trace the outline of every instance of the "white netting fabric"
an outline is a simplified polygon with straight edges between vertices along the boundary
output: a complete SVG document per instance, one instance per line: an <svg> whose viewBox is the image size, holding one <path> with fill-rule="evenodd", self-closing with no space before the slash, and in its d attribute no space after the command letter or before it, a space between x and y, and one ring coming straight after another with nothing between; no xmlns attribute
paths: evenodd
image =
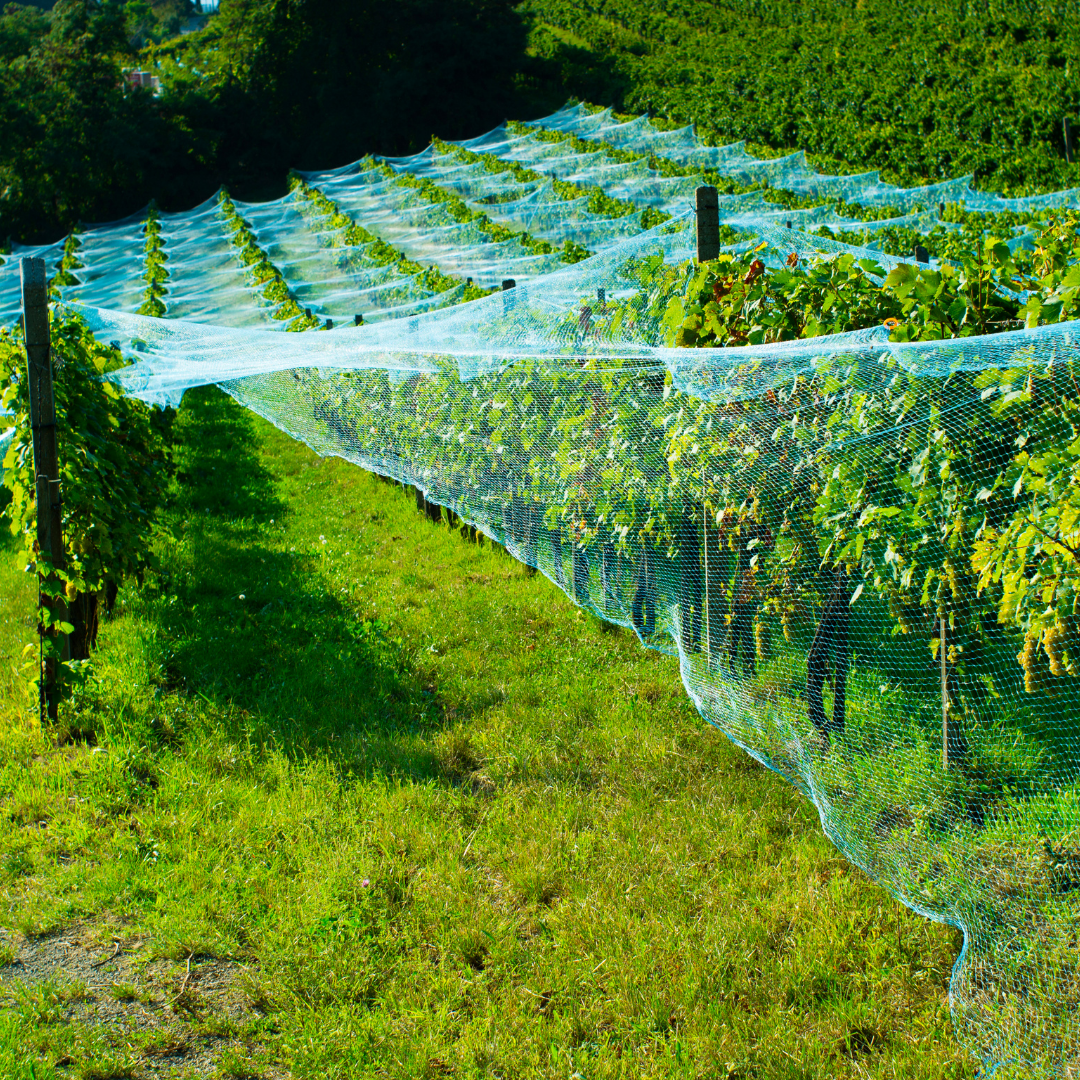
<svg viewBox="0 0 1080 1080"><path fill-rule="evenodd" d="M576 103L532 124L568 134L605 141L623 150L657 153L691 167L710 168L739 181L751 182L768 181L772 186L870 206L881 205L894 206L904 210L933 207L942 202L962 202L970 210L992 212L1024 212L1051 208L1080 207L1080 189L1009 199L990 192L975 192L970 185L970 175L923 187L907 189L882 182L877 171L837 177L820 174L810 167L802 152L775 159L753 159L741 142L722 147L704 147L690 126L671 132L660 132L644 116L628 122L618 122L609 110L594 112Z"/></svg>
<svg viewBox="0 0 1080 1080"><path fill-rule="evenodd" d="M911 908L963 928L965 944L951 983L957 1033L989 1066L1018 1061L1060 1076L1080 1070L1080 724L1080 620L1066 614L1048 664L1002 611L1001 582L977 582L978 547L1032 509L1016 461L1043 461L1080 440L1073 378L1080 363L1080 323L936 342L897 344L882 327L788 343L721 349L671 348L694 269L693 178L670 180L500 129L468 144L544 174L524 181L433 150L389 163L393 171L432 180L496 220L557 243L570 238L598 254L573 266L461 221L369 162L305 177L344 214L416 262L489 287L514 277L518 287L460 305L461 287L434 292L371 244L346 244L325 210L303 194L237 208L301 305L335 321L329 332L290 333L246 275L219 204L161 217L169 275L165 319L137 316L143 235L130 221L88 230L65 302L134 362L116 377L128 392L153 403L177 402L186 388L211 382L307 445L416 486L550 577L578 604L635 631L646 645L678 655L686 688L704 717L813 800L835 845ZM760 164L739 147L701 148L690 129L667 133L573 107L539 124L718 168L836 194L799 156ZM721 218L740 233L730 249L755 250L770 264L835 255L873 258L886 271L898 261L811 235L798 226L848 223L820 212L782 212L753 192L722 201ZM674 219L644 231L637 213L612 218L591 214L583 200L558 200L547 177L595 182L637 205L673 209ZM848 195L913 209L905 224L922 225L926 198L953 198L967 183L899 195L872 175L846 179ZM6 320L17 314L17 259L0 266L0 303Z"/></svg>
<svg viewBox="0 0 1080 1080"><path fill-rule="evenodd" d="M62 255L62 242L50 245L38 246L12 245L12 252L0 265L0 325L10 325L18 321L22 311L20 261L23 257L44 259L49 266L55 265Z"/></svg>

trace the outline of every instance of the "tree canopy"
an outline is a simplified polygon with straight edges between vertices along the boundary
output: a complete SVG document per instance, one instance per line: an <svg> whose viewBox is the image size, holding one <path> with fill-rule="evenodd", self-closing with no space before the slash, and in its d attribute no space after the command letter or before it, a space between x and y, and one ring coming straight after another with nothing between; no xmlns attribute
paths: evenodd
<svg viewBox="0 0 1080 1080"><path fill-rule="evenodd" d="M55 240L76 223L125 217L154 199L165 209L189 209L225 183L239 197L259 199L284 193L288 169L334 167L369 153L400 154L420 150L433 134L452 139L473 136L505 120L542 115L574 96L628 110L646 110L677 123L695 122L714 140L748 139L762 149L807 149L821 167L855 171L877 167L906 184L973 172L977 182L1008 194L1080 185L1080 163L1065 163L1065 119L1074 121L1074 158L1080 155L1080 22L1070 15L1071 0L953 0L909 5L913 18L898 18L889 0L853 0L815 9L797 0L726 4L702 0L524 0L228 0L193 33L194 0L58 0L51 9L9 3L0 17L0 235L23 241ZM160 78L160 93L128 84L124 71L149 68Z"/></svg>

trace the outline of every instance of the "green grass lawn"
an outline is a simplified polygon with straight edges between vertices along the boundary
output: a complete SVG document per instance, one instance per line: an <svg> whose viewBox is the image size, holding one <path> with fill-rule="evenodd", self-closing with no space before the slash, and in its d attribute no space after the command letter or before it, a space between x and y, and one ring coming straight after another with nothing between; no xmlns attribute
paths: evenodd
<svg viewBox="0 0 1080 1080"><path fill-rule="evenodd" d="M21 572L10 537L0 542L0 1026L0 1076L41 1080L157 1076L312 1077L974 1077L976 1063L953 1039L946 992L959 936L908 912L839 856L822 835L813 806L703 723L683 693L676 660L641 648L634 636L581 614L553 585L496 550L426 521L403 492L342 461L319 459L215 390L189 394L178 421L181 444L176 494L159 547L163 572L151 583L124 588L117 614L102 626L96 682L62 710L60 739L40 732L16 668L31 631L32 582Z"/></svg>

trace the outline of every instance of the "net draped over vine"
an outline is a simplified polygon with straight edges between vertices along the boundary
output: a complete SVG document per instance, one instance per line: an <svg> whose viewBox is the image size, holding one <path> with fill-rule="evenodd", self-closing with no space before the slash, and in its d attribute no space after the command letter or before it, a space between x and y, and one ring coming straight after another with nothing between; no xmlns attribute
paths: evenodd
<svg viewBox="0 0 1080 1080"><path fill-rule="evenodd" d="M668 177L502 128L461 145L526 165L534 176L488 170L445 149L304 176L307 184L406 261L381 262L374 241L342 243L339 224L302 187L275 203L235 206L299 303L335 325L329 332L291 333L241 265L219 202L160 217L169 272L164 318L141 317L143 233L136 219L85 231L65 303L134 362L116 376L128 392L153 403L177 402L186 388L212 383L308 446L415 486L546 575L580 606L634 631L645 645L679 656L684 685L704 718L812 799L835 846L908 906L965 932L950 991L958 1037L990 1067L1015 1062L1057 1076L1080 1076L1080 593L1074 592L1080 499L1073 496L1080 457L1080 323L934 342L892 343L884 327L778 344L703 350L671 347L694 275L693 177ZM758 162L742 146L703 148L689 128L670 133L573 106L536 124L825 197L900 207L917 224L946 199L989 210L1078 205L1076 191L1013 201L971 191L966 178L928 189L896 189L875 175L821 177L799 156ZM812 235L799 227L837 219L835 210L783 211L754 192L720 199L733 250L758 251L765 262L850 254L887 271L899 261ZM596 254L576 264L453 218L396 176L424 178L536 239L580 244ZM552 178L584 182L671 218L647 229L637 214L606 216L554 193ZM16 315L11 259L0 271L0 315ZM458 305L467 281L486 289L510 277L517 287ZM439 291L413 266L434 266L459 283ZM1039 649L1030 630L1055 611Z"/></svg>

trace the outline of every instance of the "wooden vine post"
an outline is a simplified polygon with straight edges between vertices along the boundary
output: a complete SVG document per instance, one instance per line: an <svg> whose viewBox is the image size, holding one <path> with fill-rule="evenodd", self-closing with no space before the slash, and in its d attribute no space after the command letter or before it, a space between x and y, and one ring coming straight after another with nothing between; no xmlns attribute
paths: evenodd
<svg viewBox="0 0 1080 1080"><path fill-rule="evenodd" d="M59 647L46 655L43 648L39 700L42 723L56 720L59 700L56 653L67 656L67 638L57 630L57 623L68 621L63 583L56 571L64 568L65 558L62 531L59 470L57 447L45 260L22 258L21 263L24 338L27 354L28 388L35 478L37 547L48 559L51 568L39 573L39 608L49 612L49 627L40 632Z"/></svg>
<svg viewBox="0 0 1080 1080"><path fill-rule="evenodd" d="M709 601L709 535L706 482L706 467L703 462L702 469L702 502L704 569L704 624L707 665L711 671L712 658L711 625L712 613Z"/></svg>
<svg viewBox="0 0 1080 1080"><path fill-rule="evenodd" d="M949 710L948 687L946 621L946 616L943 609L939 614L939 649L942 722L942 761L943 769L948 770L950 766L949 755Z"/></svg>
<svg viewBox="0 0 1080 1080"><path fill-rule="evenodd" d="M1068 117L1063 119L1063 136L1066 164L1072 164L1075 157L1075 152L1073 142L1074 131L1071 123Z"/></svg>
<svg viewBox="0 0 1080 1080"><path fill-rule="evenodd" d="M702 264L716 259L720 254L719 231L719 206L717 189L712 186L699 186L695 192L697 263ZM709 562L708 558L709 532L706 502L706 472L704 462L702 468L702 506L704 565L704 619L705 645L707 665L711 667L713 643L711 633L712 613L709 603ZM699 598L698 603L699 610L702 606Z"/></svg>
<svg viewBox="0 0 1080 1080"><path fill-rule="evenodd" d="M712 186L701 186L696 189L695 200L697 235L697 260L699 264L716 259L720 254L719 233L719 206L717 189Z"/></svg>

